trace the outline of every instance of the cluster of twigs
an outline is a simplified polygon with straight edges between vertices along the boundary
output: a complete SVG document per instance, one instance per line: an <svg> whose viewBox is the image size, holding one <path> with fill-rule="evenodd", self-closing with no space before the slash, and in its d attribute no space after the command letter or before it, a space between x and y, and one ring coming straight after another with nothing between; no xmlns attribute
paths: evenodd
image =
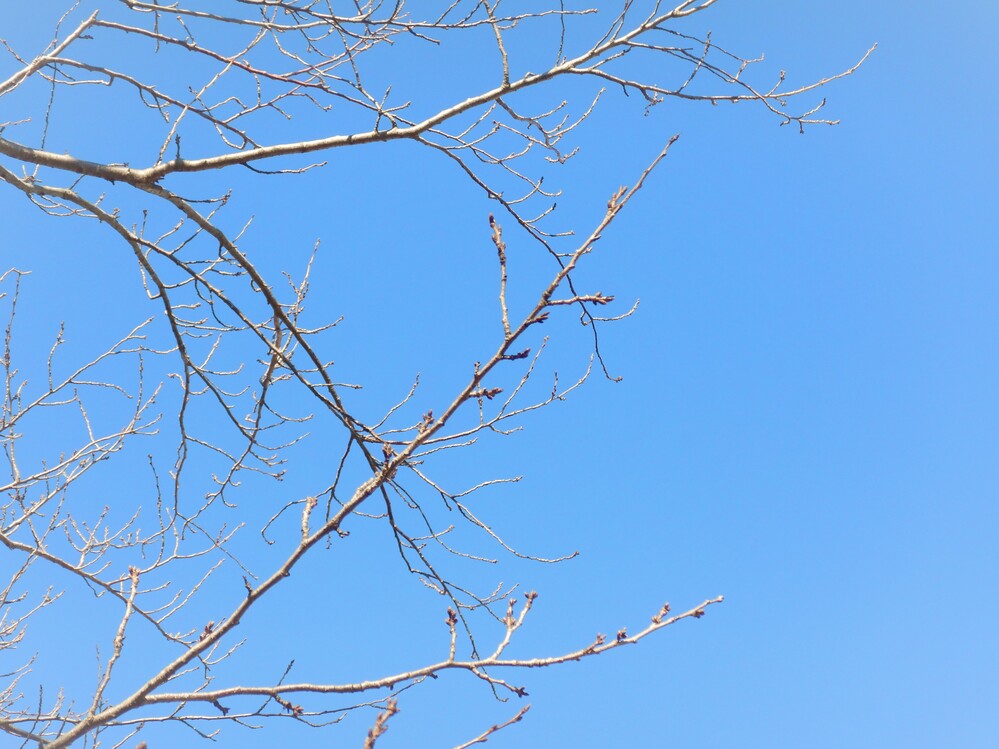
<svg viewBox="0 0 999 749"><path fill-rule="evenodd" d="M590 373L534 402L524 397L543 350L530 351L538 325L569 307L590 327L600 368L599 324L631 314L599 316L615 297L577 289L573 275L670 148L673 138L631 186L615 191L591 232L581 241L547 227L555 194L543 185L544 173L573 156L572 137L597 105L602 89L580 107L545 93L571 75L640 96L648 107L668 99L756 103L798 128L821 122L820 105L792 111L788 103L855 69L801 87L757 86L747 79L752 62L678 30L676 22L707 10L716 0L678 3L622 1L616 14L564 6L512 11L503 0L467 0L409 5L401 0L336 3L313 0L224 0L209 4L175 0L76 2L58 22L47 49L25 50L13 39L4 39L6 78L0 86L0 180L51 217L98 220L132 255L157 316L137 324L113 346L64 372L61 336L52 348L42 386L25 382L13 360L20 269L0 278L8 308L3 360L4 396L0 436L9 470L0 500L0 540L6 549L0 622L0 672L0 732L53 749L110 736L115 747L158 722L173 721L210 738L218 721L246 724L277 718L324 726L359 706L383 708L364 745L372 747L397 709L398 692L447 670L468 671L498 693L527 694L502 673L591 657L639 640L681 619L701 616L715 598L675 617L662 610L645 629L547 657L520 660L503 654L535 598L529 593L518 613L507 589L478 593L448 577L448 556L482 557L451 546L429 507L440 501L478 531L516 555L552 562L515 551L472 508L468 496L497 478L460 493L446 489L431 471L435 455L514 428L525 414L564 398ZM419 143L451 162L497 206L481 236L497 250L499 327L490 356L477 362L453 397L429 410L415 409L414 390L379 418L365 420L351 404L351 386L337 381L326 341L335 321L308 322L311 263L300 278L268 276L253 260L253 232L229 228L223 214L229 193L200 198L196 173L237 170L293 175L320 166L297 157L322 158L336 149L394 141ZM317 548L336 544L362 515L388 525L406 569L448 599L449 651L423 666L353 684L285 682L216 684L218 665L237 658L239 624ZM28 699L22 687L34 657L15 664L30 620L60 603L61 589L38 591L28 574L37 568L93 592L118 620L95 687L86 701ZM248 479L282 479L288 452L313 429L339 429L344 446L338 458L319 468L310 494L289 500L256 527L278 555L265 565L242 557L233 542L247 521ZM409 101L378 83L418 45L445 49L456 40L481 36L490 44L474 62L486 81L477 93L440 102L448 88ZM173 440L167 466L161 449L149 462L151 487L144 499L112 497L125 514L98 508L82 485L93 469L142 439ZM117 113L137 134L131 144L77 142L59 120L59 101L94 101L111 91L126 94L137 110ZM502 224L517 228L520 242L535 242L552 256L552 274L526 310L508 300L508 253ZM159 640L166 657L137 680L119 668L135 631ZM98 428L86 402L94 390L115 394L126 405L119 425ZM492 615L504 633L488 655L480 651L469 615L476 610ZM547 34L547 65L521 62L513 45L522 34ZM50 438L32 420L54 410L75 425ZM11 112L17 92L48 93L43 111ZM55 446L53 455L23 459L21 445L31 439ZM221 614L207 590L220 580L232 607ZM207 492L192 492L185 482L193 471L212 477ZM520 720L526 709L468 743L467 747ZM517 385L506 390L496 382L515 367ZM105 477L94 481L104 496L115 491ZM393 686L395 699L368 695Z"/></svg>

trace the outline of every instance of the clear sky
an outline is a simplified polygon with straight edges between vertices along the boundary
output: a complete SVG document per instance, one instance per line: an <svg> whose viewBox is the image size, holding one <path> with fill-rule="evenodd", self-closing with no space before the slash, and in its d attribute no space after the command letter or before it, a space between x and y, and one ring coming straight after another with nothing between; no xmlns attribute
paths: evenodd
<svg viewBox="0 0 999 749"><path fill-rule="evenodd" d="M993 747L999 742L999 387L999 243L996 238L999 5L992 3L726 1L689 25L742 56L767 55L754 80L766 85L780 69L800 85L848 68L876 41L879 48L858 73L819 92L836 127L814 126L801 135L755 107L667 102L644 116L641 103L612 91L575 139L581 153L550 178L560 189L558 224L587 234L614 188L635 178L673 132L681 139L591 258L579 278L619 300L616 312L641 299L636 315L602 331L601 349L619 384L595 376L568 400L525 418L522 432L439 462L439 474L456 487L502 475L524 475L520 483L483 492L476 506L520 550L551 557L579 549L576 560L548 567L506 557L473 578L521 582L541 594L515 648L524 658L584 645L597 633L641 628L667 599L678 612L722 593L725 603L631 648L563 668L513 675L527 686L533 708L525 721L492 739L497 746L918 747ZM410 144L335 153L326 167L298 177L258 177L235 172L229 222L256 221L244 243L264 267L299 272L315 238L323 239L313 278L316 318L345 318L329 346L345 381L365 383L355 402L374 412L401 397L419 371L427 404L441 403L471 362L488 354L495 333L494 272L485 215L493 209L450 165ZM275 606L246 626L275 638L256 663L299 661L302 678L377 676L441 657L444 604L406 576L386 539L374 530L357 532L349 570L331 553L314 561ZM25 283L24 352L47 351L58 319L81 350L114 338L154 311L144 299L132 260L108 232L30 213L22 194L0 189L4 263L36 271ZM408 692L379 747L453 746L514 713L519 705L497 704L483 686L451 675ZM115 161L115 144L132 149L138 137L116 128L113 110L81 108L68 115L56 149ZM568 317L547 331L557 338L539 371L569 379L585 370L590 338ZM324 746L360 746L372 713L323 735ZM227 733L218 746L282 746L278 733ZM297 458L322 469L339 450L313 440ZM324 640L298 640L297 623L314 617L327 623ZM470 83L457 71L427 90L435 98ZM534 297L540 264L523 261L523 298ZM92 683L94 658L88 649L70 680ZM538 251L510 229L510 256ZM16 9L0 36L16 39L25 9ZM92 137L102 143L96 156L76 145ZM308 492L314 476L280 490ZM4 122L23 117L0 100Z"/></svg>

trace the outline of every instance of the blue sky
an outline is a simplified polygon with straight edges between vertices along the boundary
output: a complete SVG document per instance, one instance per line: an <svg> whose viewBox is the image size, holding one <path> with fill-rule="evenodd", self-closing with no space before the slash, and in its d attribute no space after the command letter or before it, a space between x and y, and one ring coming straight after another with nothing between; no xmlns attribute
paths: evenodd
<svg viewBox="0 0 999 749"><path fill-rule="evenodd" d="M557 221L585 235L615 188L632 180L674 131L682 134L669 156L582 269L581 280L617 297L619 310L641 298L636 316L603 330L601 347L620 384L595 377L567 401L524 419L524 431L438 463L453 487L501 475L524 475L516 485L485 491L476 506L519 548L548 557L579 549L579 559L547 567L500 556L500 566L467 573L479 580L519 581L542 594L515 648L526 657L584 645L598 632L640 628L666 599L679 611L723 593L726 603L620 653L524 676L533 706L527 720L492 739L499 746L703 745L729 747L989 747L999 739L999 627L997 623L997 451L999 447L999 263L992 210L996 202L996 4L762 2L721 2L689 25L745 56L767 53L756 81L787 69L789 82L805 83L851 66L874 41L880 47L859 72L821 92L838 127L813 126L803 136L751 106L710 106L668 101L645 117L639 102L610 94L578 136L579 155L551 177L562 188ZM366 384L354 402L373 413L401 397L419 371L426 403L441 403L495 334L494 271L484 216L493 209L448 165L410 144L332 154L328 167L297 177L238 177L228 220L257 216L246 244L264 267L299 272L314 240L323 238L314 276L316 319L346 316L329 345L345 380ZM372 528L355 533L349 566L321 554L246 631L278 640L254 656L259 667L296 657L307 674L379 675L415 665L426 650L441 647L443 604L404 574L385 537ZM125 250L97 226L48 220L27 211L23 197L8 189L0 198L8 227L4 255L35 272L25 285L25 352L46 351L57 320L67 319L67 338L84 349L120 335L129 321L152 315ZM408 693L380 746L453 746L516 711L473 683L449 676ZM586 368L589 337L569 317L550 326L552 352L539 369L568 380ZM117 130L104 109L74 111L61 137L76 154L70 135L131 149L139 136ZM527 258L537 250L510 230L510 253L528 299L544 266ZM323 736L330 746L359 746L371 715ZM295 455L302 463L322 467L331 449L316 439ZM221 746L276 746L273 735L232 733ZM324 632L299 641L296 627L313 616L328 623ZM80 657L73 681L92 681L92 649ZM291 478L280 492L308 491L316 477Z"/></svg>

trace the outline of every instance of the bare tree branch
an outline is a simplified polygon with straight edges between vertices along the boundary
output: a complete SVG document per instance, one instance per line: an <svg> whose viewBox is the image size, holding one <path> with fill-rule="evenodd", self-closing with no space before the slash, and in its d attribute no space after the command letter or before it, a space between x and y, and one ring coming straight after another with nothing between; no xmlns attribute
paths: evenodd
<svg viewBox="0 0 999 749"><path fill-rule="evenodd" d="M464 571L472 563L498 566L506 556L553 564L576 556L520 549L474 500L481 492L516 484L520 477L449 479L445 459L521 429L530 415L571 397L595 367L613 380L599 346L602 327L636 312L578 274L678 139L674 134L630 185L615 190L583 238L555 224L558 168L572 158L592 114L620 93L639 99L643 112L665 100L756 105L783 124L830 124L813 92L858 70L874 49L842 72L802 85L753 80L757 59L743 58L703 36L680 32L717 0L622 2L614 10L565 8L562 2L513 11L504 0L465 0L411 5L401 0L336 4L314 0L222 0L218 2L103 0L69 5L45 48L26 55L18 39L2 39L4 78L0 84L0 182L49 218L96 221L134 265L148 308L133 320L106 319L110 345L67 342L76 322L71 311L41 360L26 346L19 300L32 290L27 271L12 268L0 277L4 329L0 439L8 472L0 480L0 539L9 560L0 582L1 732L41 747L124 745L166 723L214 740L228 726L256 727L289 721L315 729L373 708L366 748L383 736L406 691L449 671L469 675L500 699L528 694L514 678L528 670L587 659L639 641L682 620L700 618L721 596L672 616L665 605L642 630L526 658L506 655L538 595L513 596L517 584L469 579ZM318 241L295 267L291 248L268 246L231 205L249 171L279 182L319 167L339 149L402 142L450 165L497 208L467 242L496 252L492 326L468 347L464 378L444 397L426 392L416 371L375 410L335 368L337 316L317 314L312 283ZM353 530L383 529L397 566L446 599L447 640L413 664L361 679L291 680L292 664L266 675L247 666L266 643L254 629L251 615L277 602L323 548L339 553ZM85 649L100 653L92 689L83 695L44 671L45 643L32 642L30 624L82 594L106 627ZM577 312L593 339L590 361L576 378L538 382L550 354L538 327L566 312ZM455 55L451 64L468 68L474 87L413 85L408 71L424 48ZM78 103L108 110L107 132L88 136L71 124ZM457 748L483 743L525 716L526 707ZM540 251L529 282L517 272L525 247ZM327 458L307 463L298 451L315 444ZM591 84L585 94L566 97L570 80ZM336 564L330 579L353 579L354 572Z"/></svg>

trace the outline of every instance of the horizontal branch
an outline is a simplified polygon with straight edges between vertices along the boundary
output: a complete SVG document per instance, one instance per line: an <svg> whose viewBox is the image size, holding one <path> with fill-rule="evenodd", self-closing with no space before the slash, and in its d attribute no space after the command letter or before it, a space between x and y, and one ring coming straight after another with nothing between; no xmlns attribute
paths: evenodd
<svg viewBox="0 0 999 749"><path fill-rule="evenodd" d="M347 684L329 684L295 683L270 686L237 686L221 689L171 693L152 693L141 699L142 705L175 703L213 702L228 698L252 696L277 696L296 693L333 694L352 694L379 689L392 688L402 683L434 675L449 670L463 670L481 675L484 669L524 669L543 668L596 656L627 645L634 644L654 633L684 619L704 617L708 607L723 602L723 595L707 600L683 613L667 618L656 617L645 629L633 635L607 639L600 635L589 645L561 655L529 659L509 659L493 657L467 661L448 660L377 679Z"/></svg>

